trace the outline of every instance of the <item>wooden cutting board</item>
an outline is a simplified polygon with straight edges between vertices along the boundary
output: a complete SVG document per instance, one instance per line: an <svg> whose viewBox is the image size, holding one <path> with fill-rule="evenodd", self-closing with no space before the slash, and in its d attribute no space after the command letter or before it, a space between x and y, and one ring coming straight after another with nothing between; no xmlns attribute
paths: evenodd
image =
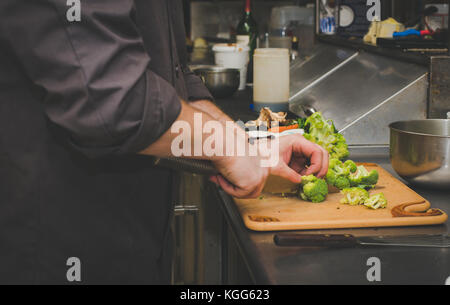
<svg viewBox="0 0 450 305"><path fill-rule="evenodd" d="M340 193L330 193L324 203L313 203L304 201L294 196L269 193L265 193L258 199L234 199L245 224L249 229L257 231L302 230L315 229L359 228L368 227L383 227L433 225L445 223L449 217L442 211L435 211L438 216L417 216L393 217L392 209L404 204L411 203L405 210L409 212L424 212L431 208L430 203L378 165L365 163L368 170L376 169L379 173L379 182L376 188L369 193L383 192L388 200L388 205L387 209L371 210L363 206L352 206L339 203L342 197ZM271 192L276 192L274 184L278 184L280 193L290 186L285 183L278 183L272 180L272 185L268 185Z"/></svg>

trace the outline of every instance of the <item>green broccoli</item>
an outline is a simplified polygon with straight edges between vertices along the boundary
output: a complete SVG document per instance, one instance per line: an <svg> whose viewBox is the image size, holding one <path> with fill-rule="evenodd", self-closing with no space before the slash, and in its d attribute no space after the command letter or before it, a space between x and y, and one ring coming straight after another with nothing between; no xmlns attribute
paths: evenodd
<svg viewBox="0 0 450 305"><path fill-rule="evenodd" d="M325 178L326 181L328 185L334 186L337 178L336 173L332 170L328 170L327 174Z"/></svg>
<svg viewBox="0 0 450 305"><path fill-rule="evenodd" d="M383 193L379 193L369 197L369 198L364 201L364 206L368 207L370 209L378 209L383 208L383 209L387 207L387 200L384 195Z"/></svg>
<svg viewBox="0 0 450 305"><path fill-rule="evenodd" d="M341 193L344 197L342 198L340 202L344 204L348 204L353 206L358 205L364 204L365 202L369 197L369 193L365 190L360 188L354 187L352 188L347 188L341 191Z"/></svg>
<svg viewBox="0 0 450 305"><path fill-rule="evenodd" d="M335 182L334 185L337 188L341 190L348 188L351 186L349 179L345 176L341 176L337 177Z"/></svg>
<svg viewBox="0 0 450 305"><path fill-rule="evenodd" d="M316 203L323 202L328 194L328 186L325 180L316 177L312 175L302 177L301 188L299 193L300 197L304 200L309 201Z"/></svg>
<svg viewBox="0 0 450 305"><path fill-rule="evenodd" d="M349 176L349 179L352 187L360 186L365 188L376 185L378 181L379 177L379 173L375 170L370 171L370 173L363 165L359 165L361 166L358 166L356 171Z"/></svg>
<svg viewBox="0 0 450 305"><path fill-rule="evenodd" d="M356 166L354 162L349 160L344 163L338 159L334 158L335 159L330 159L328 172L326 178L328 184L342 190L351 186L349 178L350 173L353 171Z"/></svg>
<svg viewBox="0 0 450 305"><path fill-rule="evenodd" d="M348 168L351 173L355 173L357 169L357 166L355 162L351 160L347 160L346 162L345 160L344 166Z"/></svg>
<svg viewBox="0 0 450 305"><path fill-rule="evenodd" d="M317 144L321 146L328 151L332 158L343 159L348 157L349 153L345 138L337 132L332 120L326 121L322 116L321 112L316 112L306 119L306 121L300 120L298 124L302 125L305 132L304 137L308 140Z"/></svg>

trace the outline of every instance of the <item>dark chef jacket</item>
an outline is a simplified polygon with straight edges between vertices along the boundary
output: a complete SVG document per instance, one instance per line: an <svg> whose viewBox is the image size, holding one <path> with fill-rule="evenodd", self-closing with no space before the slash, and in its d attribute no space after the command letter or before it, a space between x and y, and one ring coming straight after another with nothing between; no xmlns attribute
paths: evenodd
<svg viewBox="0 0 450 305"><path fill-rule="evenodd" d="M67 0L0 0L0 283L68 283L67 273L81 275L81 283L167 283L171 259L168 229L173 200L171 187L172 175L169 171L151 168L148 157L135 155L157 139L169 128L180 112L180 98L192 100L211 98L207 90L186 66L185 33L181 0L81 0L81 22L69 22L67 18ZM81 263L80 274L74 268L68 258L77 257Z"/></svg>

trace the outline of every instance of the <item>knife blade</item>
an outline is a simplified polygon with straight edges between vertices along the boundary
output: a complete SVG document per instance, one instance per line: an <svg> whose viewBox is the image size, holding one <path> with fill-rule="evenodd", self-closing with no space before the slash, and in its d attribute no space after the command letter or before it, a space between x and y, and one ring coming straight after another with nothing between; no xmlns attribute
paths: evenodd
<svg viewBox="0 0 450 305"><path fill-rule="evenodd" d="M336 248L362 246L386 246L409 247L422 247L445 248L450 248L450 235L416 235L394 236L372 236L358 237L348 234L308 234L286 233L280 233L274 235L274 241L277 246L288 247L332 247Z"/></svg>

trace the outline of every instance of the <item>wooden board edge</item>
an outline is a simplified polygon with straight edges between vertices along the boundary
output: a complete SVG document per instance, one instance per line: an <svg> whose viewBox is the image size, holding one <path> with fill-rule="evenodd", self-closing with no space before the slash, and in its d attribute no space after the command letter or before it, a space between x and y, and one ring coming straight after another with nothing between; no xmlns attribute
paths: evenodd
<svg viewBox="0 0 450 305"><path fill-rule="evenodd" d="M317 222L305 223L303 226L298 223L276 222L258 222L252 221L245 217L242 217L244 223L247 228L253 231L259 232L280 231L297 231L310 230L333 229L344 229L367 228L394 227L417 226L421 226L440 225L445 223L448 219L448 216L444 211L443 214L438 216L407 217L386 219L383 223L378 219L374 220L374 224L366 220L363 222L358 222L358 220L352 221L348 221L344 224L341 220L331 221L324 223ZM410 222L414 219L414 223Z"/></svg>

